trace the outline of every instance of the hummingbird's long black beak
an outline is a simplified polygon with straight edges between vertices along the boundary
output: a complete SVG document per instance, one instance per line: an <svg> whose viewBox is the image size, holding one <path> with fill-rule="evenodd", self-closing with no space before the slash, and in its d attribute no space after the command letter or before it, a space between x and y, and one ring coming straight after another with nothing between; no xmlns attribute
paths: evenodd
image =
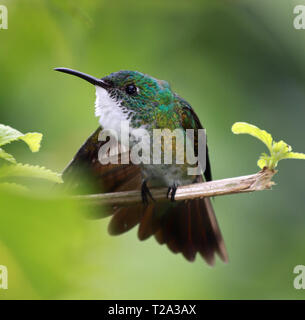
<svg viewBox="0 0 305 320"><path fill-rule="evenodd" d="M110 87L110 85L104 81L95 77L89 75L76 70L71 69L67 68L56 68L53 70L57 71L73 75L83 79L94 85L96 85L106 89Z"/></svg>

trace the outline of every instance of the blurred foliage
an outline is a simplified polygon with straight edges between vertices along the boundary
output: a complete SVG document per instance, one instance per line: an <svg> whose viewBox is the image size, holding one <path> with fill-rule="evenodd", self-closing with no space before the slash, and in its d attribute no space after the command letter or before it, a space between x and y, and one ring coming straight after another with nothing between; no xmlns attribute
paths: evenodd
<svg viewBox="0 0 305 320"><path fill-rule="evenodd" d="M0 149L0 187L7 189L7 188L14 189L23 190L26 188L22 185L12 182L6 181L3 180L18 177L36 178L43 179L54 182L58 183L62 183L61 175L45 168L46 167L33 166L26 164L17 163L17 162L13 155L6 152L1 148ZM32 152L39 152L41 140L43 135L39 133L31 133L23 134L17 130L5 125L0 124L0 147L2 147L14 141L23 140L29 147Z"/></svg>
<svg viewBox="0 0 305 320"><path fill-rule="evenodd" d="M0 298L11 299L36 299L94 297L93 293L102 295L104 289L102 285L96 289L92 277L98 280L103 270L103 266L100 262L96 263L94 257L99 255L101 248L99 228L92 228L82 216L82 211L70 201L53 198L30 197L10 193L1 189L0 194L1 208L5 208L5 213L1 210L0 225L0 262L8 267L8 290L0 290ZM99 263L98 274L96 269Z"/></svg>
<svg viewBox="0 0 305 320"><path fill-rule="evenodd" d="M8 144L5 151L25 161L60 171L70 160L82 143L96 128L98 123L94 116L94 88L76 78L68 77L53 71L53 67L70 67L99 77L123 69L137 70L170 82L175 91L191 103L207 130L214 179L253 173L257 169L253 160L260 151L261 145L241 136L238 140L229 130L235 121L246 121L268 129L277 137L285 136L297 150L304 150L305 88L305 31L293 29L293 9L296 4L305 4L304 0L220 0L216 1L200 0L118 0L114 1L30 0L2 0L9 12L8 30L0 30L0 121L24 132L32 130L45 133L44 145L34 158L22 144ZM229 252L230 262L225 266L219 260L214 268L209 268L199 258L192 264L173 254L150 239L142 243L136 238L136 229L119 237L110 237L107 233L108 220L84 221L80 216L86 210L69 201L56 199L49 190L47 194L30 198L1 191L0 233L0 264L8 266L9 290L0 290L0 298L161 298L173 299L238 298L244 299L305 298L305 291L293 289L294 265L305 264L304 170L303 162L283 162L276 186L270 191L217 198L214 202L215 210Z"/></svg>

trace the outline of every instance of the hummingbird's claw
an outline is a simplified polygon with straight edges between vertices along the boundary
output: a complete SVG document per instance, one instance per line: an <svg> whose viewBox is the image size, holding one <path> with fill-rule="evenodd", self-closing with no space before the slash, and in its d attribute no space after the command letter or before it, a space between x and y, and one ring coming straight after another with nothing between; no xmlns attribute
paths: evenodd
<svg viewBox="0 0 305 320"><path fill-rule="evenodd" d="M171 191L171 187L168 187L167 196L168 199L169 197L169 195Z"/></svg>
<svg viewBox="0 0 305 320"><path fill-rule="evenodd" d="M155 202L155 200L152 195L146 183L146 181L143 181L141 188L141 191L142 201L145 206L149 205L148 204L148 199L147 194L151 199L151 200Z"/></svg>
<svg viewBox="0 0 305 320"><path fill-rule="evenodd" d="M167 197L168 199L170 194L170 199L173 203L175 200L175 196L177 189L178 186L175 183L174 185L169 187L167 193Z"/></svg>

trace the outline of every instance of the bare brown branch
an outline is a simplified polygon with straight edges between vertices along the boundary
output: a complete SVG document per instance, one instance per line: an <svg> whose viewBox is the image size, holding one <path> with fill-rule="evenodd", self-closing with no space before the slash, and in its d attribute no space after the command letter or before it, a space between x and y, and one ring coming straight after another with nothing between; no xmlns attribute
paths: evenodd
<svg viewBox="0 0 305 320"><path fill-rule="evenodd" d="M276 171L265 168L257 173L250 175L224 179L207 182L193 184L184 186L180 186L177 190L175 198L178 201L206 197L212 197L233 194L250 192L270 189L274 182L270 181L276 172ZM98 194L74 196L74 198L89 204L106 204L114 206L124 206L142 202L140 191L128 191L124 192ZM166 196L167 192L167 188L162 188L160 189L151 189L151 192L155 200L160 201L168 201Z"/></svg>

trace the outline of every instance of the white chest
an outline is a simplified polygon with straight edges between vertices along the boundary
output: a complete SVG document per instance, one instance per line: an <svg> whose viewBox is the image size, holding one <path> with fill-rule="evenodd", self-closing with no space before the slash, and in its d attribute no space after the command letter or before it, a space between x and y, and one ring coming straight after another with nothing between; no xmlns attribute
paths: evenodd
<svg viewBox="0 0 305 320"><path fill-rule="evenodd" d="M121 123L124 121L130 123L128 119L128 113L124 113L125 109L126 108L122 107L120 102L115 100L111 98L108 92L104 89L96 85L96 94L95 109L95 113L96 117L99 117L99 122L103 129L112 130L116 131L120 137L121 131Z"/></svg>

